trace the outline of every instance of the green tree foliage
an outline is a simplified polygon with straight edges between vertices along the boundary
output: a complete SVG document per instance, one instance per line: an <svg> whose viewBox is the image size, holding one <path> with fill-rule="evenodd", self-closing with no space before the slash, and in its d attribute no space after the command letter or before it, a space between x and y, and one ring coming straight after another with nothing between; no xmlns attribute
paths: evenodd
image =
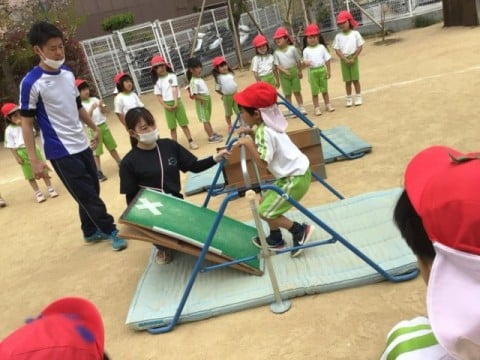
<svg viewBox="0 0 480 360"><path fill-rule="evenodd" d="M75 38L76 29L84 19L75 14L73 0L24 0L21 5L12 5L9 0L0 0L0 17L2 21L0 25L0 104L9 101L18 102L19 94L19 84L24 75L39 61L28 42L27 35L31 25L38 21L47 21L53 23L63 31L65 40L66 65L70 67L76 75L91 79L85 56L79 43ZM0 126L0 140L3 136L3 132Z"/></svg>
<svg viewBox="0 0 480 360"><path fill-rule="evenodd" d="M132 12L126 12L122 13L116 14L110 16L106 18L102 21L102 27L105 32L112 32L130 26L134 24L134 16Z"/></svg>

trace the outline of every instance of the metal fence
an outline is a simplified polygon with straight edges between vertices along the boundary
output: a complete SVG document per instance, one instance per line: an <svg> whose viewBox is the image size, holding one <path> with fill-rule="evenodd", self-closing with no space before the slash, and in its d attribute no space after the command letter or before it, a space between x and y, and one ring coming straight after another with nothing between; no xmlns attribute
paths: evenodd
<svg viewBox="0 0 480 360"><path fill-rule="evenodd" d="M216 56L223 55L232 66L238 65L232 29L226 6L212 10L205 11L198 29L197 40L194 45L194 38L199 19L199 13L164 21L154 21L126 28L109 35L87 40L81 42L99 95L103 97L112 95L115 89L113 78L116 73L125 71L131 74L137 91L141 93L149 92L154 88L150 73L150 58L156 54L162 54L173 67L181 83L186 72L186 64L193 47L193 55L201 59L205 75L211 71L211 60ZM336 30L335 17L342 10L348 9L361 25L372 25L371 17L377 22L406 17L412 17L417 14L441 8L440 0L359 0L355 1L370 15L366 16L351 0L320 0L312 1L312 6L307 9L300 6L301 1L277 0L251 0L248 4L248 12L242 14L238 31L241 55L248 60L253 57L252 39L258 32L257 25L270 40L276 28L285 23L289 23L294 34L301 34L307 17L320 24L322 31Z"/></svg>

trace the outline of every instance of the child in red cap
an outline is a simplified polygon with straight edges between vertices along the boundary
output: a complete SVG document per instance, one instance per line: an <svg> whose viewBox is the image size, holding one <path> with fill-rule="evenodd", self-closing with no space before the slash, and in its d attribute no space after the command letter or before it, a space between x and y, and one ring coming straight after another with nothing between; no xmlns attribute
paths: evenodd
<svg viewBox="0 0 480 360"><path fill-rule="evenodd" d="M5 131L5 148L9 148L17 163L21 166L24 177L29 183L34 192L36 201L39 203L46 201L46 198L40 189L36 180L28 155L22 131L21 122L21 118L18 105L11 103L5 103L1 108L2 114L8 125ZM51 184L50 177L48 174L48 168L44 168L44 180L48 193L52 199L59 195L58 194ZM39 148L35 145L35 151L37 156L40 161L45 162Z"/></svg>
<svg viewBox="0 0 480 360"><path fill-rule="evenodd" d="M115 97L114 102L114 111L121 123L125 126L125 115L129 109L137 107L144 107L143 103L135 92L134 89L134 85L132 77L127 73L121 72L114 75L114 81L116 88L118 92Z"/></svg>
<svg viewBox="0 0 480 360"><path fill-rule="evenodd" d="M363 102L361 92L358 57L362 51L363 45L365 42L359 32L353 29L359 25L350 12L346 11L341 11L337 17L337 24L342 31L335 36L333 46L337 55L341 60L341 66L343 81L345 82L346 92L346 106L350 107L353 105L357 106L362 105ZM354 100L352 97L352 82L356 93Z"/></svg>
<svg viewBox="0 0 480 360"><path fill-rule="evenodd" d="M274 64L278 73L282 90L287 100L291 103L292 101L292 92L294 95L298 105L298 109L302 114L307 114L303 102L303 98L301 92L301 83L300 79L303 77L302 68L301 57L290 36L286 28L280 27L275 32L273 37L277 48L274 52ZM293 116L291 112L286 116Z"/></svg>
<svg viewBox="0 0 480 360"><path fill-rule="evenodd" d="M221 95L225 112L225 118L228 128L228 132L230 133L232 129L232 123L231 118L233 113L238 114L238 105L233 101L233 96L237 91L237 83L236 83L233 71L229 66L224 57L219 56L214 58L212 62L213 67L212 74L215 80L215 91Z"/></svg>
<svg viewBox="0 0 480 360"><path fill-rule="evenodd" d="M251 65L251 70L253 73L256 81L263 81L268 83L277 88L281 85L280 84L278 74L274 66L274 58L271 52L268 42L267 38L263 35L259 34L253 40L253 45L255 49L256 55L252 58Z"/></svg>
<svg viewBox="0 0 480 360"><path fill-rule="evenodd" d="M417 153L408 165L405 174L405 189L398 201L394 211L394 219L402 235L417 258L419 268L424 280L427 284L427 308L429 321L425 317L421 325L418 318L404 323L403 330L389 333L389 343L382 359L480 359L480 307L478 303L480 296L480 192L478 188L480 181L480 153L463 154L456 150L443 146L434 146Z"/></svg>
<svg viewBox="0 0 480 360"><path fill-rule="evenodd" d="M289 197L299 201L308 191L311 181L310 163L307 157L299 150L286 133L287 122L276 104L277 94L275 87L267 83L257 82L234 95L234 99L239 104L242 118L254 130L242 128L240 131L254 134L254 141L248 136L242 137L237 141L236 146L244 145L257 163L266 166L276 179L274 184L284 191ZM259 214L269 225L270 233L267 237L267 243L270 248L277 249L283 248L285 244L280 228L286 229L292 234L293 246L299 246L308 242L314 229L311 225L294 222L283 215L292 205L285 199L272 190L267 190L259 207ZM290 252L293 257L299 256L303 249L297 249ZM256 246L261 247L260 240L256 237L252 240Z"/></svg>
<svg viewBox="0 0 480 360"><path fill-rule="evenodd" d="M37 318L29 321L23 326L16 330L0 342L0 359L5 360L66 360L70 359L83 360L109 360L104 351L104 328L102 318L95 305L85 299L71 297L57 300L46 307Z"/></svg>

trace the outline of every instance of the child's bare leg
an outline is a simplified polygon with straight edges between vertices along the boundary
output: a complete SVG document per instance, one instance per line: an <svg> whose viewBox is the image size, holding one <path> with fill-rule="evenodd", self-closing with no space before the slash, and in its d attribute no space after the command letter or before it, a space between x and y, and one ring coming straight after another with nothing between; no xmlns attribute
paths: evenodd
<svg viewBox="0 0 480 360"><path fill-rule="evenodd" d="M101 165L100 156L95 155L94 158L94 162L95 160L96 167L98 171L101 171Z"/></svg>
<svg viewBox="0 0 480 360"><path fill-rule="evenodd" d="M329 95L328 93L322 93L322 95L325 105L326 105L330 104Z"/></svg>
<svg viewBox="0 0 480 360"><path fill-rule="evenodd" d="M354 80L353 83L356 94L361 94L361 86L359 80Z"/></svg>
<svg viewBox="0 0 480 360"><path fill-rule="evenodd" d="M319 108L319 99L318 95L314 95L312 96L312 100L314 107L315 108Z"/></svg>
<svg viewBox="0 0 480 360"><path fill-rule="evenodd" d="M296 99L298 106L301 107L303 106L303 98L301 93L300 92L296 92L295 94L294 92L294 95Z"/></svg>
<svg viewBox="0 0 480 360"><path fill-rule="evenodd" d="M118 163L116 164L120 164L120 162L121 160L119 155L116 149L114 149L109 151L111 156L112 156L112 158Z"/></svg>
<svg viewBox="0 0 480 360"><path fill-rule="evenodd" d="M274 219L264 219L268 224L271 231L277 230L281 228L287 229L288 230L293 226L293 222L284 216L283 215L279 217Z"/></svg>
<svg viewBox="0 0 480 360"><path fill-rule="evenodd" d="M171 138L175 141L177 141L177 132L175 127L174 129L170 129Z"/></svg>
<svg viewBox="0 0 480 360"><path fill-rule="evenodd" d="M289 95L285 95L286 100L290 103L292 103L292 95L291 94Z"/></svg>
<svg viewBox="0 0 480 360"><path fill-rule="evenodd" d="M203 126L206 133L207 133L208 137L212 137L214 133L214 132L210 123L211 122L203 122Z"/></svg>
<svg viewBox="0 0 480 360"><path fill-rule="evenodd" d="M352 92L352 81L349 81L345 82L345 84L346 92L347 96L350 96Z"/></svg>
<svg viewBox="0 0 480 360"><path fill-rule="evenodd" d="M186 124L185 126L181 126L183 132L188 141L191 142L192 140L192 138L190 130L188 126Z"/></svg>
<svg viewBox="0 0 480 360"><path fill-rule="evenodd" d="M39 188L37 183L35 179L30 179L32 180L28 180L28 181L30 185L34 191L35 193L39 191Z"/></svg>
<svg viewBox="0 0 480 360"><path fill-rule="evenodd" d="M49 188L51 187L51 183L50 178L51 177L48 176L44 177L44 181L48 189Z"/></svg>
<svg viewBox="0 0 480 360"><path fill-rule="evenodd" d="M232 116L225 116L225 119L227 124L229 128L232 126L231 117Z"/></svg>

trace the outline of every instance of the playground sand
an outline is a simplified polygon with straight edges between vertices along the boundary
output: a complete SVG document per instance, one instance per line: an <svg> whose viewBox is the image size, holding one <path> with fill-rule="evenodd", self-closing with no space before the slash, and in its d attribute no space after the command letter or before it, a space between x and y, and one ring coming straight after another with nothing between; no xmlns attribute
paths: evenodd
<svg viewBox="0 0 480 360"><path fill-rule="evenodd" d="M97 304L104 318L106 331L106 348L114 359L376 359L382 351L387 331L399 320L425 314L425 286L420 278L405 283L395 284L387 282L329 293L296 298L290 311L281 315L273 315L267 306L179 326L171 333L155 336L142 332L136 333L124 326L125 317L139 278L144 270L150 250L150 244L130 240L127 251L115 253L106 242L84 247L75 203L53 173L53 182L61 196L38 205L8 149L1 148L0 155L2 166L0 190L9 205L0 211L2 248L0 255L0 270L1 306L4 310L1 316L0 339L22 324L25 319L36 315L44 305L56 298L67 295L85 296ZM338 61L332 62L332 78L329 83L330 95L337 110L311 119L323 129L344 124L373 145L373 152L358 160L327 164L328 181L346 196L401 186L403 170L409 158L422 148L432 144L445 144L464 150L477 150L479 132L477 91L480 86L480 66L478 62L480 28L444 28L439 24L427 28L405 31L391 36L402 40L388 46L374 46L375 39L369 39L360 58L364 106L348 109L344 107L344 92ZM102 158L104 172L110 179L101 184L102 196L112 214L117 218L125 208L125 198L119 194L118 171L115 162L105 154ZM200 156L212 154L217 145L208 145L202 127L196 120L193 103L182 93L191 121L192 135L201 148L195 152ZM114 115L109 114L109 124L119 144L119 154L125 154L130 147L127 135ZM224 134L226 130L220 98L213 92L213 83L211 77L208 81L214 103L213 127ZM308 207L335 200L315 182L304 202ZM157 115L161 136L168 136L161 108L152 94L142 96L145 105ZM240 219L249 219L249 210L244 201L240 199L229 208L228 213ZM236 77L241 89L254 79L249 71L236 71ZM303 79L303 91L307 111L313 111L308 82ZM291 119L290 129L302 127L298 119ZM187 199L201 204L205 193ZM184 135L179 132L179 141L186 146ZM219 199L213 199L212 209L219 205Z"/></svg>

